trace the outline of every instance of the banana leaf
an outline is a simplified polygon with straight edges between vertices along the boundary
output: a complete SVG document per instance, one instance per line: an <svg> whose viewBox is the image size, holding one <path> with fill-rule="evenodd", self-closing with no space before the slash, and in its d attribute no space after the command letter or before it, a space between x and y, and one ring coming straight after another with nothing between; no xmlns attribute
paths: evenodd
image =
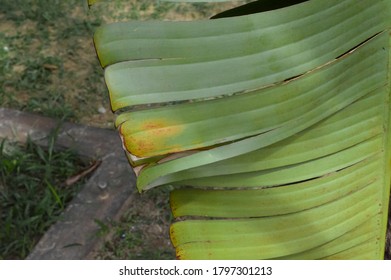
<svg viewBox="0 0 391 280"><path fill-rule="evenodd" d="M391 1L381 0L280 1L264 0L249 3L216 15L210 19L186 22L154 21L134 21L108 24L100 27L94 35L96 51L105 73L112 109L118 116L115 124L121 136L126 154L137 175L137 187L140 192L164 185L172 185L171 206L176 221L171 226L170 237L180 259L383 259L390 189L390 39Z"/></svg>

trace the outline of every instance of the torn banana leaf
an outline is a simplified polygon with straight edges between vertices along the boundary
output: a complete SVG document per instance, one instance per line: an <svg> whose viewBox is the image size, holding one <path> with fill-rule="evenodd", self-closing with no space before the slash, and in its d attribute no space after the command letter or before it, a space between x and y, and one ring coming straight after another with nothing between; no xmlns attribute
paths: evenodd
<svg viewBox="0 0 391 280"><path fill-rule="evenodd" d="M250 3L219 14L208 20L185 22L135 21L109 24L101 27L95 33L94 40L98 56L105 71L105 80L109 91L112 109L118 114L116 121L128 159L138 176L137 187L141 191L168 184L177 187L171 194L171 205L174 216L178 219L171 227L171 239L180 259L383 259L390 188L390 37L391 1L378 0L282 1L263 0Z"/></svg>

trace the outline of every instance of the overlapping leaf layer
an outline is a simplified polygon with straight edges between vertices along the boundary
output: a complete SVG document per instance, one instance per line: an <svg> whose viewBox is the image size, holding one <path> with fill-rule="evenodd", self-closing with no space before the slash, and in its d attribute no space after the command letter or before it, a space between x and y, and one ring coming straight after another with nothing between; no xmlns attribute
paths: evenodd
<svg viewBox="0 0 391 280"><path fill-rule="evenodd" d="M122 138L127 155L138 176L137 186L140 191L167 184L179 187L171 194L172 211L179 220L172 225L171 237L179 258L192 259L382 259L383 255L390 181L389 122L390 93L389 72L391 1L381 0L296 1L295 5L286 0L286 7L246 15L223 17L195 22L131 22L110 24L99 28L94 37L98 55L103 67L113 110L119 113L116 123ZM261 5L267 5L268 1L259 1Z"/></svg>

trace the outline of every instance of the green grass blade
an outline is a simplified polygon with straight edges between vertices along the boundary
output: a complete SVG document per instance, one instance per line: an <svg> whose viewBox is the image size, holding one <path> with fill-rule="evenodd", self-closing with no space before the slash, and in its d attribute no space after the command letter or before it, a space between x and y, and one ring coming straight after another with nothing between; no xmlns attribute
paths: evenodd
<svg viewBox="0 0 391 280"><path fill-rule="evenodd" d="M63 202L61 200L57 192L53 186L49 181L45 180L46 184L53 196L54 196L55 200L62 210L64 207Z"/></svg>

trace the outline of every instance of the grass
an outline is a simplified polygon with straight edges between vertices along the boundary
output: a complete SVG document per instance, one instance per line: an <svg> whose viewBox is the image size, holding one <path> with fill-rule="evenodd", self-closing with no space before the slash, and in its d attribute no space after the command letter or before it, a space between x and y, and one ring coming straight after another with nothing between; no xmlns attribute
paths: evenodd
<svg viewBox="0 0 391 280"><path fill-rule="evenodd" d="M36 113L51 117L98 127L113 128L114 116L110 109L107 91L103 78L103 72L94 51L92 40L94 30L102 24L115 21L159 19L186 20L206 18L232 5L225 3L214 4L196 3L175 4L156 0L130 0L126 1L114 0L95 5L89 11L84 0L2 0L0 7L0 106ZM31 142L24 147L4 141L0 147L0 208L1 212L0 239L0 258L24 258L47 227L56 220L65 206L80 186L63 187L63 182L80 168L81 161L69 151L55 152L52 145L47 151ZM97 259L171 259L175 257L169 238L168 229L171 219L168 201L169 190L156 189L148 192L135 201L118 221L96 221L101 228L100 234L106 238L103 248L95 254Z"/></svg>
<svg viewBox="0 0 391 280"><path fill-rule="evenodd" d="M44 149L30 140L25 146L3 140L0 145L0 259L25 259L41 236L60 216L66 205L81 188L84 181L77 182L73 185L66 184L66 180L80 171L86 165L72 150L54 151L55 139L52 135L48 149Z"/></svg>
<svg viewBox="0 0 391 280"><path fill-rule="evenodd" d="M102 23L101 19L96 14L90 13L83 7L83 1L72 0L66 1L44 0L4 0L0 6L0 50L0 106L13 108L77 122L99 115L98 108L102 106L109 108L102 75L103 71L100 67L93 52L93 46L91 38L94 29ZM100 126L111 124L111 120L108 116Z"/></svg>

